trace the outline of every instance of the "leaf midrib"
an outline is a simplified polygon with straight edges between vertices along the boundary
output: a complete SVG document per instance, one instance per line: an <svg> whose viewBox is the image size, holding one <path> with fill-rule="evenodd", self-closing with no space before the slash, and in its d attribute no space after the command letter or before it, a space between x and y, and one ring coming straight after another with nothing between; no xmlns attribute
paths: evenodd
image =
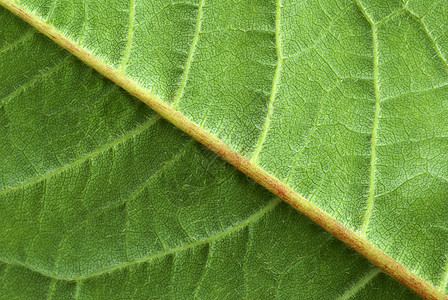
<svg viewBox="0 0 448 300"><path fill-rule="evenodd" d="M276 178L237 153L215 137L158 98L129 78L122 76L117 71L65 36L56 29L11 0L0 0L1 5L16 13L23 19L51 38L61 46L67 49L90 66L150 106L166 119L190 135L225 159L241 171L254 179L274 193L280 196L287 202L351 247L382 268L388 273L421 295L431 298L438 297L447 297L431 285L385 254L363 237L358 235L298 194Z"/></svg>

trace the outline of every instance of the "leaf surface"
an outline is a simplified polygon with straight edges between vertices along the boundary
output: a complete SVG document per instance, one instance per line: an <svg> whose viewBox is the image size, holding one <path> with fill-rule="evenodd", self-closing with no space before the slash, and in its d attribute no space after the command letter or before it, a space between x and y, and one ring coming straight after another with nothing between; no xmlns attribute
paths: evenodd
<svg viewBox="0 0 448 300"><path fill-rule="evenodd" d="M190 1L160 1L124 2L40 1L20 1L22 5L102 60L185 115L192 121L268 172L438 289L446 293L448 232L446 200L448 196L447 165L447 62L446 1L387 1L299 1Z"/></svg>
<svg viewBox="0 0 448 300"><path fill-rule="evenodd" d="M0 140L1 178L0 203L0 299L109 299L262 298L309 298L332 299L336 296L391 299L415 297L412 293L346 246L227 164L214 154L161 118L147 107L55 45L2 8L1 13L0 59L1 73L1 87L0 120L2 136Z"/></svg>

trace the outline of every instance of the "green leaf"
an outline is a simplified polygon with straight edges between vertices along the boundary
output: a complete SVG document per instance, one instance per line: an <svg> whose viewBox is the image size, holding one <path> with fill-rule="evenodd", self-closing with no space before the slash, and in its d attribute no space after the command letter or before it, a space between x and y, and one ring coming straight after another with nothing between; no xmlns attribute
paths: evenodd
<svg viewBox="0 0 448 300"><path fill-rule="evenodd" d="M89 52L174 108L260 167L435 287L444 292L447 288L448 207L445 203L448 196L447 89L447 72L446 1L307 1L215 1L190 1L97 2L27 0L20 4ZM24 137L10 146L21 150L5 159L16 169L4 178L6 188L27 178L34 178L49 166L64 165L63 161L77 161L82 153L87 153L83 146L58 153L60 147L50 133L36 139L34 127L47 127L34 111L21 126L22 131L26 127L32 137ZM106 170L127 169L105 163L113 161L114 155L95 166L108 174L108 179L93 177L98 183L91 193L102 195L99 186L110 185L126 194L111 178L139 182L128 174L112 173ZM31 163L26 147L37 147L38 142L55 149L41 155L37 162ZM107 134L108 130L91 123L91 128L77 134ZM37 50L32 63L40 64L46 59L53 63L58 60L50 55L44 57ZM122 127L118 112L111 112L112 119ZM94 135L89 143L97 147L101 144ZM7 79L15 84L13 75L7 74ZM122 163L129 169L131 161Z"/></svg>
<svg viewBox="0 0 448 300"><path fill-rule="evenodd" d="M0 125L2 136L0 143L1 176L0 203L0 299L84 299L237 298L307 298L332 299L338 295L390 299L414 297L409 291L330 235L221 160L215 155L162 119L140 102L130 96L4 10L0 10L1 33L0 52L1 79Z"/></svg>

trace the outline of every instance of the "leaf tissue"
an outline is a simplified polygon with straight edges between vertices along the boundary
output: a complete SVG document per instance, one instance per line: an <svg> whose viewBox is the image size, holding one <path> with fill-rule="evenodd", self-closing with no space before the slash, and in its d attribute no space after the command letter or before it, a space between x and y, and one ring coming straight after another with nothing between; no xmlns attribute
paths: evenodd
<svg viewBox="0 0 448 300"><path fill-rule="evenodd" d="M370 0L245 0L241 1L191 0L96 0L0 0L0 53L0 299L273 299L408 299L420 296L430 299L446 299L448 287L448 0Z"/></svg>

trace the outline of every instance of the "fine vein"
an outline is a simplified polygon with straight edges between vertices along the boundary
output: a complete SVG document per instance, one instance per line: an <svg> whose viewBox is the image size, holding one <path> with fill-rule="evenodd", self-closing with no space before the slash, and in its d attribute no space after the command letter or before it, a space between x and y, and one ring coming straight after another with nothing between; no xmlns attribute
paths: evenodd
<svg viewBox="0 0 448 300"><path fill-rule="evenodd" d="M33 178L27 181L22 182L14 186L9 187L3 190L0 190L0 196L26 187L39 182L44 181L57 175L75 166L79 165L92 158L112 148L118 144L129 139L151 127L155 123L160 120L160 116L156 115L135 129L111 142L103 145L99 147L94 151L87 154L69 163L51 171L47 173Z"/></svg>
<svg viewBox="0 0 448 300"><path fill-rule="evenodd" d="M54 0L51 6L49 14L47 16L46 21L48 22L50 19L56 7L57 3L58 0Z"/></svg>
<svg viewBox="0 0 448 300"><path fill-rule="evenodd" d="M246 227L250 224L255 222L265 215L271 211L281 202L278 198L274 198L265 206L257 212L247 218L243 221L229 228L214 235L208 236L208 237L194 242L181 245L177 247L155 253L147 257L142 258L132 261L126 262L120 265L116 265L116 266L83 276L77 279L85 279L89 278L113 271L117 270L137 264L146 262L168 255L172 254L199 246L212 243L214 241L218 240L227 236L237 231Z"/></svg>
<svg viewBox="0 0 448 300"><path fill-rule="evenodd" d="M135 21L135 0L130 0L129 15L128 29L126 46L125 48L124 55L122 61L120 65L119 71L125 73L126 68L129 61L132 44L133 38L134 29L133 29Z"/></svg>
<svg viewBox="0 0 448 300"><path fill-rule="evenodd" d="M215 241L225 237L256 222L265 215L274 210L281 201L280 199L276 197L258 211L250 216L246 219L230 227L223 231L207 237L169 249L163 250L141 258L121 263L108 268L103 269L75 278L64 277L49 273L47 271L41 270L25 264L17 262L12 262L1 260L0 261L9 265L15 265L23 267L47 277L60 280L76 280L78 284L83 280L126 268L137 264L149 262L150 261L162 257L203 245L209 244Z"/></svg>
<svg viewBox="0 0 448 300"><path fill-rule="evenodd" d="M9 101L10 101L19 95L24 91L29 88L40 82L45 78L51 75L62 67L71 60L72 56L68 55L67 56L58 62L58 63L46 70L33 77L20 86L14 89L11 93L7 95L3 98L0 98L0 107L3 107L7 105Z"/></svg>
<svg viewBox="0 0 448 300"><path fill-rule="evenodd" d="M80 281L76 281L75 297L75 300L78 300L79 298L81 286L80 287L81 283Z"/></svg>
<svg viewBox="0 0 448 300"><path fill-rule="evenodd" d="M374 200L375 186L375 177L376 155L377 133L378 125L379 121L380 103L379 83L378 74L379 61L378 52L378 41L376 29L377 29L374 23L368 15L367 13L359 2L359 0L356 0L357 5L364 16L371 26L372 34L373 62L373 78L375 98L375 108L371 141L370 170L370 178L367 205L362 226L360 235L363 237L366 235L368 225L370 221L373 211Z"/></svg>
<svg viewBox="0 0 448 300"><path fill-rule="evenodd" d="M443 271L440 283L439 284L438 289L443 292L444 292L448 284L448 257L447 255L447 259L444 270Z"/></svg>
<svg viewBox="0 0 448 300"><path fill-rule="evenodd" d="M337 299L340 300L345 300L350 298L360 291L361 290L374 278L379 274L381 273L381 269L379 268L375 268L372 270L364 277L356 283L342 295Z"/></svg>
<svg viewBox="0 0 448 300"><path fill-rule="evenodd" d="M77 42L80 43L83 38L85 32L87 27L88 17L88 5L86 1L83 1L84 20L82 27L82 29L79 35Z"/></svg>
<svg viewBox="0 0 448 300"><path fill-rule="evenodd" d="M49 289L47 296L47 300L51 300L53 296L56 285L56 279L52 279L50 284Z"/></svg>
<svg viewBox="0 0 448 300"><path fill-rule="evenodd" d="M284 200L299 211L375 264L404 284L422 296L428 298L448 298L432 285L383 252L363 237L348 228L286 185L277 178L235 151L218 138L195 123L140 85L100 59L87 50L70 39L54 27L47 24L40 18L12 0L0 0L0 4L8 9L48 36L59 45L68 50L87 64L98 71L102 75L111 80L148 105L170 122L194 138L244 173Z"/></svg>
<svg viewBox="0 0 448 300"><path fill-rule="evenodd" d="M196 284L196 286L192 294L192 299L199 299L199 297L197 295L207 274L207 271L210 269L211 257L213 249L213 244L210 243L209 247L208 248L206 262L204 268L200 277Z"/></svg>
<svg viewBox="0 0 448 300"><path fill-rule="evenodd" d="M250 160L253 163L257 163L261 150L266 139L274 109L274 103L277 93L283 59L281 46L281 36L280 32L281 20L281 0L276 0L276 5L275 28L275 41L277 58L277 62L271 90L267 113L261 134L255 149L252 156Z"/></svg>
<svg viewBox="0 0 448 300"><path fill-rule="evenodd" d="M203 15L203 7L206 0L201 0L198 10L194 36L191 45L182 77L181 83L173 101L172 106L174 108L176 108L179 102L183 95L188 78L191 67L193 60L194 55L199 38L201 27Z"/></svg>
<svg viewBox="0 0 448 300"><path fill-rule="evenodd" d="M26 32L26 33L16 40L6 45L2 48L0 48L0 53L6 52L11 49L21 44L26 42L29 39L35 34L35 31L32 29Z"/></svg>
<svg viewBox="0 0 448 300"><path fill-rule="evenodd" d="M153 182L158 178L170 167L174 164L179 161L179 159L185 152L189 147L195 140L193 138L189 143L185 144L179 151L170 158L170 160L166 161L163 166L154 173L139 186L132 194L121 201L115 202L110 205L105 206L90 214L81 222L77 225L71 229L64 233L59 242L57 254L55 262L55 268L59 267L60 257L61 259L60 251L67 238L73 233L84 227L86 224L94 218L106 212L118 207L122 205L126 205L133 200L146 188ZM159 240L160 244L164 247L163 243ZM126 242L125 253L127 250L127 244ZM127 234L124 236L127 237Z"/></svg>
<svg viewBox="0 0 448 300"><path fill-rule="evenodd" d="M427 27L423 21L423 18L420 18L412 12L408 10L409 14L420 24L428 39L431 43L438 57L444 66L447 71L448 71L448 63L447 61L440 50L439 46L437 45L436 41L431 34Z"/></svg>

